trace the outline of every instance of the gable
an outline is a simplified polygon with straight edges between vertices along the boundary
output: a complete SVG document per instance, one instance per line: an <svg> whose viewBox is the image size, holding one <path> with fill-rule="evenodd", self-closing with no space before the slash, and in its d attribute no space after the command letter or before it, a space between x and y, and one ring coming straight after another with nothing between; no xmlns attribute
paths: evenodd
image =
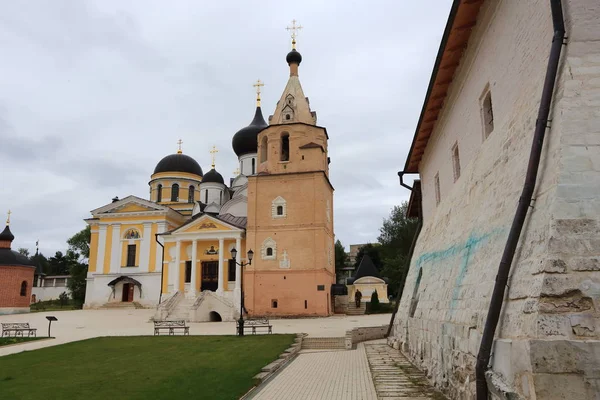
<svg viewBox="0 0 600 400"><path fill-rule="evenodd" d="M136 212L149 211L153 211L157 210L156 208L152 208L133 203L134 204L129 204L121 208L119 208L110 212L115 213Z"/></svg>
<svg viewBox="0 0 600 400"><path fill-rule="evenodd" d="M218 220L217 219L207 215L204 215L184 225L172 232L174 234L191 233L206 232L229 231L238 231L238 228Z"/></svg>
<svg viewBox="0 0 600 400"><path fill-rule="evenodd" d="M129 196L125 198L108 204L104 206L91 211L92 215L97 216L95 215L115 214L122 213L143 212L168 211L169 208L135 196Z"/></svg>

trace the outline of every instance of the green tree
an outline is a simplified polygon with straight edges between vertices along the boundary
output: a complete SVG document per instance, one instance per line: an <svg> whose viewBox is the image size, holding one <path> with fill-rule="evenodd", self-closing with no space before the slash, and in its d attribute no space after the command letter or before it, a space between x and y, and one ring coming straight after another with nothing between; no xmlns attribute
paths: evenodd
<svg viewBox="0 0 600 400"><path fill-rule="evenodd" d="M380 304L378 296L378 292L375 290L374 290L371 296L370 303L370 311L377 311L379 308Z"/></svg>
<svg viewBox="0 0 600 400"><path fill-rule="evenodd" d="M339 279L343 277L343 269L346 265L348 261L348 256L345 251L344 247L339 238L335 243L335 269L337 278Z"/></svg>
<svg viewBox="0 0 600 400"><path fill-rule="evenodd" d="M30 256L30 254L29 249L25 248L18 248L17 252L29 258Z"/></svg>
<svg viewBox="0 0 600 400"><path fill-rule="evenodd" d="M378 270L381 271L383 266L381 254L382 250L381 245L378 243L373 244L369 243L359 248L356 258L354 268L357 269L362 259L365 255L369 255L373 263Z"/></svg>
<svg viewBox="0 0 600 400"><path fill-rule="evenodd" d="M382 275L389 278L388 293L396 297L400 294L398 290L404 283L407 272L407 258L418 224L418 219L414 218L407 218L406 213L408 206L408 202L403 202L402 205L393 207L389 218L385 219L381 228L378 240L381 245L381 257L383 266Z"/></svg>
<svg viewBox="0 0 600 400"><path fill-rule="evenodd" d="M39 270L44 273L49 274L50 267L48 259L41 253L37 253L30 257L30 259L34 264L37 268L39 265Z"/></svg>
<svg viewBox="0 0 600 400"><path fill-rule="evenodd" d="M65 275L69 274L69 261L61 251L57 251L54 256L48 259L49 266L48 275Z"/></svg>
<svg viewBox="0 0 600 400"><path fill-rule="evenodd" d="M69 245L69 250L70 250L78 254L81 258L85 259L89 259L90 250L91 232L91 228L88 224L88 226L82 230L77 233L67 240L67 244Z"/></svg>

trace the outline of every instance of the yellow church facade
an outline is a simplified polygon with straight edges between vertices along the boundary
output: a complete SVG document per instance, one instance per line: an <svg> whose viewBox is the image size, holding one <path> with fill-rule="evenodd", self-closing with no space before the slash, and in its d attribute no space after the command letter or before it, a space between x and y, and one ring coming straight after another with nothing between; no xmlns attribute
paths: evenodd
<svg viewBox="0 0 600 400"><path fill-rule="evenodd" d="M227 183L215 169L214 156L211 170L205 173L197 162L181 150L165 157L159 162L150 178L148 199L128 196L91 211L92 217L85 221L92 227L85 308L117 307L131 303L144 307L157 307L156 319L184 319L194 321L231 320L239 316L242 297L245 313L251 316L276 315L330 315L332 311L331 285L335 283L333 218L333 187L329 180L328 135L326 129L316 124L316 113L312 111L298 79L298 68L303 57L294 49L285 57L290 69L290 77L273 114L265 122L260 105L260 81L255 85L258 89L258 102L252 122L233 136L232 147L238 157L239 174ZM241 268L239 264L246 260L249 249L255 251L252 263ZM237 251L237 259L231 258L234 247Z"/></svg>

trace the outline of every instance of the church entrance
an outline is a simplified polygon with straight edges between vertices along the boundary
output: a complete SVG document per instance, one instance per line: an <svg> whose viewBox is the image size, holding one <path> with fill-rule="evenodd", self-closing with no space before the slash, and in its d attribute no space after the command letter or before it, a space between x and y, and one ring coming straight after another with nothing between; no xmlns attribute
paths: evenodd
<svg viewBox="0 0 600 400"><path fill-rule="evenodd" d="M218 262L214 261L209 262L202 262L201 286L200 290L203 291L205 290L216 291L218 287Z"/></svg>
<svg viewBox="0 0 600 400"><path fill-rule="evenodd" d="M122 301L125 302L131 302L133 301L134 293L134 285L130 283L124 283L123 286L122 297Z"/></svg>

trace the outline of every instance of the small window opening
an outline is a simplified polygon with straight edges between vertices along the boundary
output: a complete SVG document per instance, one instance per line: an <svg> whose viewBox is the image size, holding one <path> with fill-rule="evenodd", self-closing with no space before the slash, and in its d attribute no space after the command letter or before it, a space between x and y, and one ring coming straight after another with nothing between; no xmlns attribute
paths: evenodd
<svg viewBox="0 0 600 400"><path fill-rule="evenodd" d="M255 173L255 169L256 159L254 158L252 158L251 163L251 174L254 175Z"/></svg>
<svg viewBox="0 0 600 400"><path fill-rule="evenodd" d="M452 157L454 176L454 180L455 182L459 179L461 171L460 167L460 163L459 152L458 143L455 143L452 149Z"/></svg>
<svg viewBox="0 0 600 400"><path fill-rule="evenodd" d="M271 302L271 307L273 308L277 308L278 306L278 301L276 299L272 299Z"/></svg>
<svg viewBox="0 0 600 400"><path fill-rule="evenodd" d="M260 161L263 162L267 161L268 157L268 151L267 144L268 146L267 138L265 135L262 139L261 143L260 152Z"/></svg>
<svg viewBox="0 0 600 400"><path fill-rule="evenodd" d="M223 201L222 196L223 198L223 193L222 191L218 193L220 194L219 198L220 196L219 204L222 204L223 203L222 199Z"/></svg>
<svg viewBox="0 0 600 400"><path fill-rule="evenodd" d="M304 303L304 308L307 309L307 300L305 300Z"/></svg>
<svg viewBox="0 0 600 400"><path fill-rule="evenodd" d="M281 137L281 161L289 161L289 134L285 133L283 133Z"/></svg>
<svg viewBox="0 0 600 400"><path fill-rule="evenodd" d="M162 200L162 184L159 184L157 187L157 195L156 200L157 202L161 202Z"/></svg>
<svg viewBox="0 0 600 400"><path fill-rule="evenodd" d="M485 95L482 105L482 114L484 126L484 139L490 135L494 129L494 119L492 102L491 97L491 93L489 90Z"/></svg>
<svg viewBox="0 0 600 400"><path fill-rule="evenodd" d="M435 186L435 190L436 206L439 205L439 204L441 200L440 189L439 172L435 175L434 182Z"/></svg>
<svg viewBox="0 0 600 400"><path fill-rule="evenodd" d="M171 201L175 202L179 200L179 185L177 184L173 184L171 190Z"/></svg>
<svg viewBox="0 0 600 400"><path fill-rule="evenodd" d="M185 283L191 283L192 273L192 261L186 261L185 264Z"/></svg>
<svg viewBox="0 0 600 400"><path fill-rule="evenodd" d="M137 245L133 244L127 246L127 262L126 266L131 267L131 266L135 266L136 252L136 246Z"/></svg>
<svg viewBox="0 0 600 400"><path fill-rule="evenodd" d="M283 206L279 205L281 206L277 206L277 214L278 216L282 216L283 214Z"/></svg>
<svg viewBox="0 0 600 400"><path fill-rule="evenodd" d="M205 192L205 204L208 204L208 189L206 189Z"/></svg>
<svg viewBox="0 0 600 400"><path fill-rule="evenodd" d="M189 186L188 197L188 203L193 203L194 201L194 195L195 189L193 185L191 185Z"/></svg>
<svg viewBox="0 0 600 400"><path fill-rule="evenodd" d="M20 296L26 296L27 292L27 282L25 281L23 281L21 285L20 292Z"/></svg>
<svg viewBox="0 0 600 400"><path fill-rule="evenodd" d="M304 160L305 159L303 154L302 156L302 160Z"/></svg>
<svg viewBox="0 0 600 400"><path fill-rule="evenodd" d="M286 120L290 120L291 118L290 114L286 114Z"/></svg>
<svg viewBox="0 0 600 400"><path fill-rule="evenodd" d="M268 256L272 256L273 254L273 249L270 247L269 246L266 250L266 255Z"/></svg>

